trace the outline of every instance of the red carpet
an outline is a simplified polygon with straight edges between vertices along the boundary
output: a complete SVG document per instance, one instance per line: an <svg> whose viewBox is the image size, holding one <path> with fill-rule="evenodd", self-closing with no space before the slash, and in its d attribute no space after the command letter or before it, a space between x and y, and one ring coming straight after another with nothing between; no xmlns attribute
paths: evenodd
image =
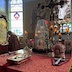
<svg viewBox="0 0 72 72"><path fill-rule="evenodd" d="M15 69L15 72L18 71L17 72L19 71L22 72L69 72L69 68L72 63L71 61L72 59L70 59L70 61L60 66L52 66L51 60L52 59L47 56L38 54L33 54L31 58L29 59L31 60L29 60L24 63L20 65L16 65L10 66L8 68L8 72L13 72L14 72ZM13 71L12 71L12 70L13 70Z"/></svg>

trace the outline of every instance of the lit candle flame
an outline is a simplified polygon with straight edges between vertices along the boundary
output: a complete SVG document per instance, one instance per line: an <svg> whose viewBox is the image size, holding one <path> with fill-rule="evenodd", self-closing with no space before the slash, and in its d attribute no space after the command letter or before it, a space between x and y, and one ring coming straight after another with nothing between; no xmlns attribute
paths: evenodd
<svg viewBox="0 0 72 72"><path fill-rule="evenodd" d="M26 36L28 33L26 30L25 32Z"/></svg>
<svg viewBox="0 0 72 72"><path fill-rule="evenodd" d="M57 35L60 37L63 35L60 33Z"/></svg>
<svg viewBox="0 0 72 72"><path fill-rule="evenodd" d="M39 34L35 34L36 38L38 35Z"/></svg>

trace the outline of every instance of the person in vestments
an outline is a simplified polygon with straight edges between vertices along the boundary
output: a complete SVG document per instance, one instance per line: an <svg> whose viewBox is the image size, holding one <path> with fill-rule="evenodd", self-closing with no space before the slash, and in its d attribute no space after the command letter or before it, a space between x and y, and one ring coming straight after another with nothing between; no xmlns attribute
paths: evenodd
<svg viewBox="0 0 72 72"><path fill-rule="evenodd" d="M20 47L18 38L13 32L9 31L7 32L9 45L8 46L8 51L15 51L19 49Z"/></svg>

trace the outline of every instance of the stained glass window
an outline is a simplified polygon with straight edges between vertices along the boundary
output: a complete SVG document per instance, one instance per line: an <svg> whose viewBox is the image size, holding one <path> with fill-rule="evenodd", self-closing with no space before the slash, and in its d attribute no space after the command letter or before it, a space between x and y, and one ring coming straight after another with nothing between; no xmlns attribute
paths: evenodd
<svg viewBox="0 0 72 72"><path fill-rule="evenodd" d="M8 1L10 2L10 23L11 21L10 29L11 31L20 36L23 35L23 4L22 0L12 0Z"/></svg>
<svg viewBox="0 0 72 72"><path fill-rule="evenodd" d="M66 23L62 25L64 26L60 25L61 27L60 28L60 32L65 33L66 32L66 28L69 28L69 32L72 32L72 22L68 23Z"/></svg>

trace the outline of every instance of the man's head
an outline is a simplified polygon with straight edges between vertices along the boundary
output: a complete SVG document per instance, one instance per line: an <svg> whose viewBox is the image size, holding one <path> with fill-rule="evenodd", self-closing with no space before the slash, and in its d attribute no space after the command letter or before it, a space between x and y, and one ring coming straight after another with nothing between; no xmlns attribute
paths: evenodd
<svg viewBox="0 0 72 72"><path fill-rule="evenodd" d="M7 34L10 35L13 33L10 31L8 31Z"/></svg>

